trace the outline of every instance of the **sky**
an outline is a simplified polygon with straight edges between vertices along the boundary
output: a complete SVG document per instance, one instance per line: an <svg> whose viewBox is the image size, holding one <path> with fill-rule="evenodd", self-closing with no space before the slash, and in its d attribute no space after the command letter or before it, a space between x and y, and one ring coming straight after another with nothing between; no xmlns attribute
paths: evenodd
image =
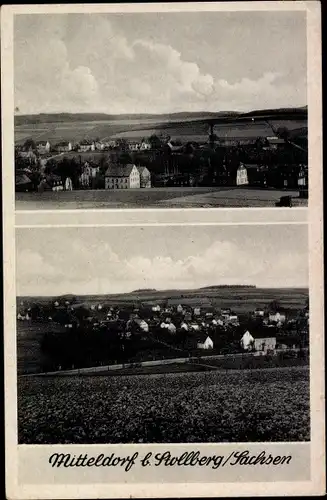
<svg viewBox="0 0 327 500"><path fill-rule="evenodd" d="M308 238L306 225L273 225L192 226L105 227L16 228L16 292L18 296L54 296L69 293L80 295L123 293L143 288L168 289L187 289L217 285L255 285L259 287L308 287Z"/></svg>
<svg viewBox="0 0 327 500"><path fill-rule="evenodd" d="M21 114L53 112L153 113L168 113L182 111L248 111L256 109L301 106L307 105L306 84L306 24L304 12L201 12L106 14L21 14L14 17L14 85L15 105Z"/></svg>

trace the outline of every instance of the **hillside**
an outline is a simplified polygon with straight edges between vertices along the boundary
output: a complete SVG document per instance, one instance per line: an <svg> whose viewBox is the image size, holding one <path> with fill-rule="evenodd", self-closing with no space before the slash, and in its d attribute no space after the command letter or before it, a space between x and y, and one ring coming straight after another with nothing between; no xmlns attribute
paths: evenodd
<svg viewBox="0 0 327 500"><path fill-rule="evenodd" d="M139 120L155 120L159 122L166 121L175 121L177 120L186 121L210 119L231 118L268 117L290 115L302 116L307 113L307 106L300 108L286 108L262 110L256 110L246 113L242 113L235 111L207 112L208 111L196 112L182 112L166 114L116 114L94 113L44 113L38 114L16 115L14 121L16 126L32 124L71 122L88 121L86 122L99 121L113 121L130 120L134 121Z"/></svg>
<svg viewBox="0 0 327 500"><path fill-rule="evenodd" d="M245 286L219 286L206 289L182 290L146 291L138 291L122 294L115 294L75 296L76 302L88 306L99 303L104 303L121 306L140 302L144 303L152 301L156 301L161 304L169 301L170 304L176 304L180 303L192 305L208 303L218 307L232 307L238 314L247 313L257 307L264 307L274 300L278 300L282 307L294 310L303 307L308 296L308 289L304 288L294 288L290 289L282 288L260 288ZM24 304L30 304L36 302L43 304L56 300L59 297L46 297L17 297L17 303L24 302ZM64 295L61 300L66 300L67 295Z"/></svg>

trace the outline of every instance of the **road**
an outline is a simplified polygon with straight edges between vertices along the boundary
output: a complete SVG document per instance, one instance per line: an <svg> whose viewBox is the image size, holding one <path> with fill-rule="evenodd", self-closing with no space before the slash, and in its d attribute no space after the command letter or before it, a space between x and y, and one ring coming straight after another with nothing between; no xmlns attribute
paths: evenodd
<svg viewBox="0 0 327 500"><path fill-rule="evenodd" d="M293 207L307 207L307 200L298 198L298 192L289 190L265 189L230 187L215 187L211 188L199 187L179 187L171 188L164 187L162 188L115 190L81 190L77 191L16 193L16 210L22 210L95 209L140 208L204 208L227 207L274 207L281 196L293 196Z"/></svg>
<svg viewBox="0 0 327 500"><path fill-rule="evenodd" d="M75 369L40 373L29 374L21 375L21 377L35 377L82 375L102 374L104 375L109 372L142 367L152 367L164 365L194 363L194 362L201 365L200 361L212 360L217 359L239 358L244 356L243 352L233 354L224 354L208 355L193 357L172 358L139 362L135 363L116 364ZM204 365L207 367L212 369L221 370L219 366ZM276 349L274 353L285 352L282 350ZM296 348L291 350L294 352L300 351ZM260 355L259 351L256 355Z"/></svg>

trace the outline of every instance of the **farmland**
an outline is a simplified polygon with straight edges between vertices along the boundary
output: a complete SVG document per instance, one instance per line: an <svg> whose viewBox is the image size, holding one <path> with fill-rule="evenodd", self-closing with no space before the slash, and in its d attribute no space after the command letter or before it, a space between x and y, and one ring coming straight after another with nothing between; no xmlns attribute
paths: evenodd
<svg viewBox="0 0 327 500"><path fill-rule="evenodd" d="M184 304L191 305L211 303L220 307L228 307L233 303L233 310L239 314L244 314L256 307L263 307L273 300L277 300L283 308L296 309L303 307L304 303L308 296L308 290L304 288L261 288L245 286L225 286L212 287L192 290L141 290L123 294L93 295L88 295L76 296L76 302L88 306L101 302L111 305L117 305L132 304L138 301L146 302L147 301L164 301L169 300L169 304L176 305L182 301ZM56 298L53 297L18 297L17 302L24 301L25 305L36 301L41 304L45 304Z"/></svg>
<svg viewBox="0 0 327 500"><path fill-rule="evenodd" d="M87 138L94 139L112 139L123 138L133 140L138 140L155 134L166 133L173 139L180 139L186 141L206 142L208 138L208 124L200 120L187 120L177 119L164 121L159 118L151 118L103 120L77 121L19 124L15 124L15 144L22 144L28 139L39 140L47 140L53 143L63 140L68 140L74 143ZM235 121L223 122L214 126L214 132L219 138L251 139L261 136L267 136L272 135L272 131L268 124L262 119L257 119L254 124L250 121L239 122ZM281 118L270 121L274 127L287 127L290 131L299 129L308 125L305 119L290 120Z"/></svg>
<svg viewBox="0 0 327 500"><path fill-rule="evenodd" d="M249 442L272 441L308 441L310 437L309 408L309 372L308 368L295 367L270 370L246 371L229 373L215 372L189 373L111 377L39 378L30 377L18 380L18 443L23 444L64 444L199 442Z"/></svg>
<svg viewBox="0 0 327 500"><path fill-rule="evenodd" d="M40 193L36 192L16 192L16 210L23 210L48 209L50 210L65 209L141 208L198 208L221 207L274 207L281 196L293 196L293 207L307 206L308 200L298 198L298 192L289 190L263 189L232 187L227 188L221 187L184 187L180 188L168 187L160 187L162 188L114 190L93 190L49 192Z"/></svg>

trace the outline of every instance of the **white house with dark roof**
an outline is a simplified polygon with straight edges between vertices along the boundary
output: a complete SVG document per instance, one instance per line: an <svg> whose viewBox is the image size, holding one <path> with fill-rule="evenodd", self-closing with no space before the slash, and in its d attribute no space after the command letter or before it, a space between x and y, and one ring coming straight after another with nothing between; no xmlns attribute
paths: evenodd
<svg viewBox="0 0 327 500"><path fill-rule="evenodd" d="M95 149L95 142L91 140L85 139L79 143L78 150L79 152L94 151Z"/></svg>
<svg viewBox="0 0 327 500"><path fill-rule="evenodd" d="M133 164L129 164L127 165L109 165L105 174L105 189L123 189L140 188L140 174L138 168Z"/></svg>
<svg viewBox="0 0 327 500"><path fill-rule="evenodd" d="M204 334L205 335L201 335L198 339L197 346L198 349L203 349L207 350L209 349L213 349L214 345L212 339L208 336Z"/></svg>
<svg viewBox="0 0 327 500"><path fill-rule="evenodd" d="M36 144L36 148L39 154L46 154L50 152L51 146L49 141L38 141Z"/></svg>
<svg viewBox="0 0 327 500"><path fill-rule="evenodd" d="M242 164L241 163L237 170L236 177L236 185L238 186L242 185L246 185L249 183L248 178L247 171L246 167Z"/></svg>
<svg viewBox="0 0 327 500"><path fill-rule="evenodd" d="M58 142L54 147L55 150L59 152L68 152L72 150L72 143L69 141L60 141L62 142Z"/></svg>

